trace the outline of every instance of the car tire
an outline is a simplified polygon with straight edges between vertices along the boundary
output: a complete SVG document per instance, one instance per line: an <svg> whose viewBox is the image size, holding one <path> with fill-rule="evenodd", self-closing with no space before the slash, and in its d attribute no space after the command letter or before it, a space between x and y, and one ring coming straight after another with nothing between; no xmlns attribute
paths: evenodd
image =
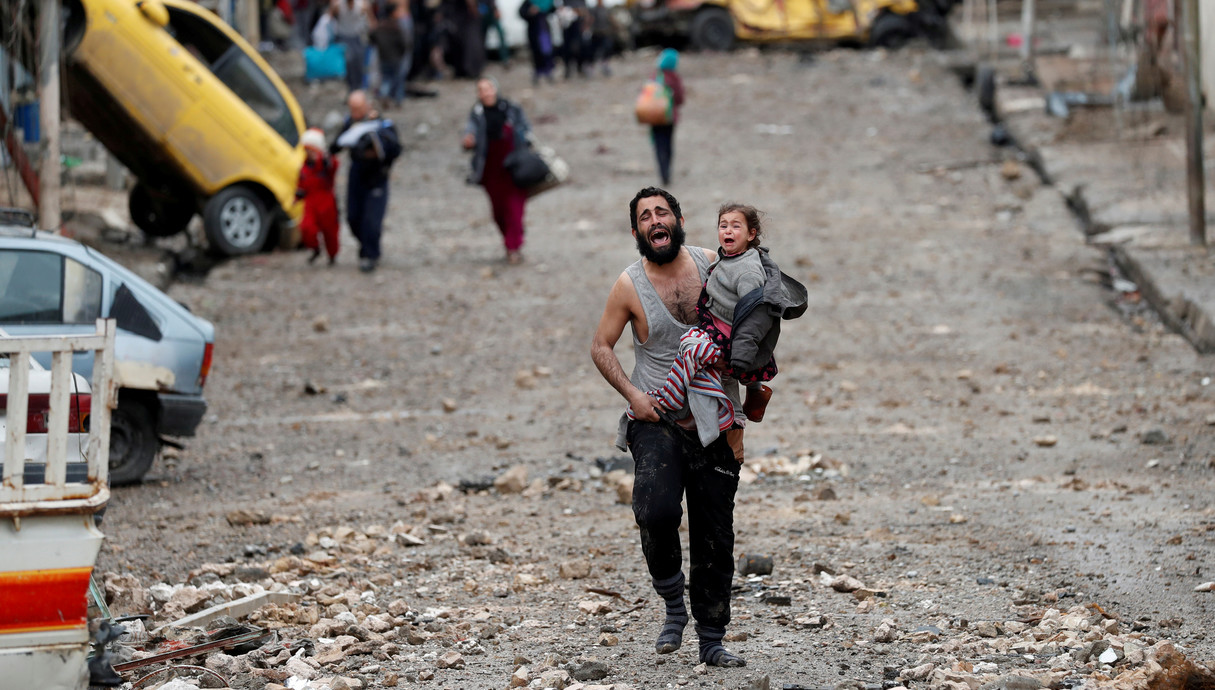
<svg viewBox="0 0 1215 690"><path fill-rule="evenodd" d="M72 56L79 45L87 29L87 20L81 0L64 0L61 9L62 15L61 19L63 28L62 41L62 51L64 56Z"/></svg>
<svg viewBox="0 0 1215 690"><path fill-rule="evenodd" d="M689 33L693 46L702 51L715 51L722 52L731 50L735 41L735 29L733 19L729 12L725 9L720 7L707 7L699 11L692 20Z"/></svg>
<svg viewBox="0 0 1215 690"><path fill-rule="evenodd" d="M120 399L118 407L111 414L109 469L109 480L112 487L139 482L152 465L159 448L159 441L156 434L152 414L144 404L134 401L124 401Z"/></svg>
<svg viewBox="0 0 1215 690"><path fill-rule="evenodd" d="M870 28L869 43L871 47L879 47L894 50L901 48L918 35L915 25L910 17L887 11L878 16Z"/></svg>
<svg viewBox="0 0 1215 690"><path fill-rule="evenodd" d="M169 237L184 231L194 213L194 209L187 204L158 201L144 184L137 184L132 190L129 196L129 209L132 220L137 227L150 237Z"/></svg>
<svg viewBox="0 0 1215 690"><path fill-rule="evenodd" d="M235 185L222 190L206 202L203 214L205 232L211 248L216 253L228 256L244 255L259 252L266 243L270 229L270 215L265 205L254 190L248 187Z"/></svg>

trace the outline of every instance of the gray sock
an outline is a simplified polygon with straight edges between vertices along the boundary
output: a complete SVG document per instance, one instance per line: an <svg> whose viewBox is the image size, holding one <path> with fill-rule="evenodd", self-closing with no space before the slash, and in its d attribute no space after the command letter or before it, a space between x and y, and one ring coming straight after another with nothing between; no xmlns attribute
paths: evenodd
<svg viewBox="0 0 1215 690"><path fill-rule="evenodd" d="M653 580L653 584L657 593L664 599L666 610L666 617L656 643L656 651L660 654L666 654L678 650L682 644L683 631L689 620L684 600L684 587L685 579L682 571L674 576L663 580Z"/></svg>
<svg viewBox="0 0 1215 690"><path fill-rule="evenodd" d="M747 664L742 658L725 648L722 643L725 633L725 627L710 627L697 624L695 628L699 639L699 655L700 661L712 666L725 667L743 667Z"/></svg>

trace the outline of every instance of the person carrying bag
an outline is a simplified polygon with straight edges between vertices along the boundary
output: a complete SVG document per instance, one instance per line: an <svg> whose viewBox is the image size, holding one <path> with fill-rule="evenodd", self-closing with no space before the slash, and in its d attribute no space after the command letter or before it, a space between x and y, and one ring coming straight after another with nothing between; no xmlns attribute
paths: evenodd
<svg viewBox="0 0 1215 690"><path fill-rule="evenodd" d="M670 185L673 154L673 143L675 126L678 122L679 110L684 100L684 89L677 71L679 53L669 48L662 51L659 56L654 77L644 90L638 100L636 112L639 121L651 127L651 141L655 151L660 178L664 187ZM648 88L652 82L655 88ZM666 97L664 105L662 96Z"/></svg>
<svg viewBox="0 0 1215 690"><path fill-rule="evenodd" d="M508 264L522 263L521 247L524 241L524 216L528 192L526 188L517 184L506 166L506 160L515 152L526 152L529 148L530 124L519 105L498 96L498 83L490 77L482 77L476 81L477 101L471 110L462 141L463 149L473 151L468 183L482 185L489 198L494 220L502 235Z"/></svg>

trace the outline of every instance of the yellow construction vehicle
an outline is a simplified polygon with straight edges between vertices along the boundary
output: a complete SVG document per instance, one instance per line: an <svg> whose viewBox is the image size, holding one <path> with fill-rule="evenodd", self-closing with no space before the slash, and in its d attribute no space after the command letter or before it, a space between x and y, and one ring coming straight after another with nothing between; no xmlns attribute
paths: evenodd
<svg viewBox="0 0 1215 690"><path fill-rule="evenodd" d="M703 50L722 51L731 49L736 42L823 41L856 43L895 48L920 35L935 39L944 35L946 17L956 0L627 0L633 18L631 29L638 41L657 40L664 42L685 39L694 47Z"/></svg>

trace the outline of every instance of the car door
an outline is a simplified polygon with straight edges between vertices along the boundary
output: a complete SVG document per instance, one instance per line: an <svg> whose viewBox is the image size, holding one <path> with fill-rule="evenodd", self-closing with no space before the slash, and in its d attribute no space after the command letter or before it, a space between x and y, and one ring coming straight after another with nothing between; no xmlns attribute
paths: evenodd
<svg viewBox="0 0 1215 690"><path fill-rule="evenodd" d="M200 82L205 95L177 126L170 136L175 146L209 177L212 193L235 180L250 179L266 184L281 202L291 201L302 155L296 153L300 136L300 122L278 85L242 43L234 39L209 14L197 9L168 3L169 22L166 29L207 72Z"/></svg>

